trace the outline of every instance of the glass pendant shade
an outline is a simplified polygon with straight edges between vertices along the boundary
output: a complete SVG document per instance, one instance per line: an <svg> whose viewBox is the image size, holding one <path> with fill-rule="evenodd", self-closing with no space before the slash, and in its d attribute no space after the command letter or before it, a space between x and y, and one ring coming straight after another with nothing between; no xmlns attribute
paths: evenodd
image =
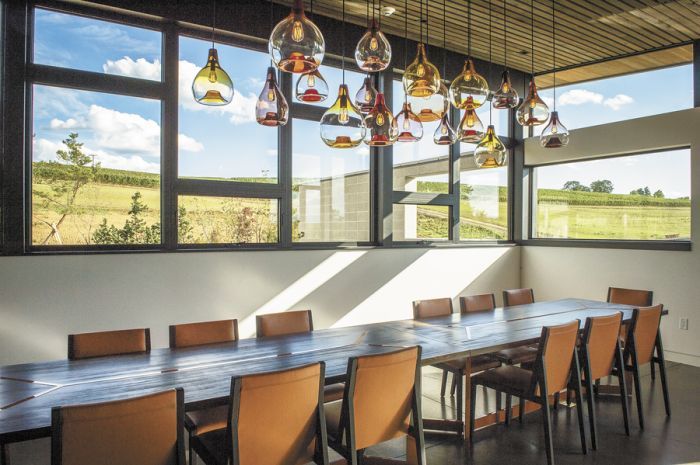
<svg viewBox="0 0 700 465"><path fill-rule="evenodd" d="M460 141L470 143L478 143L484 138L484 127L475 110L471 96L467 98L466 108L458 129L458 137Z"/></svg>
<svg viewBox="0 0 700 465"><path fill-rule="evenodd" d="M417 54L414 60L406 69L403 76L403 82L405 93L410 97L427 97L431 96L440 90L441 78L438 70L428 59L426 55L425 46L423 43L418 43Z"/></svg>
<svg viewBox="0 0 700 465"><path fill-rule="evenodd" d="M383 93L378 93L376 100L375 105L365 118L366 131L364 141L368 146L385 146L392 145L397 139L399 132L396 120L389 109L386 106Z"/></svg>
<svg viewBox="0 0 700 465"><path fill-rule="evenodd" d="M276 79L276 72L274 67L268 67L267 76L264 86L256 103L256 120L260 125L271 127L284 125L288 122L289 107L285 98L278 87Z"/></svg>
<svg viewBox="0 0 700 465"><path fill-rule="evenodd" d="M365 128L362 116L349 97L349 92L346 84L342 84L339 88L337 100L334 103L323 115L320 122L320 127L321 137L325 144L333 148L350 148L358 146L363 140L365 133Z"/></svg>
<svg viewBox="0 0 700 465"><path fill-rule="evenodd" d="M376 101L376 97L378 93L377 89L374 87L372 78L370 76L366 76L362 86L355 95L355 104L359 109L361 113L365 115L369 113L374 106Z"/></svg>
<svg viewBox="0 0 700 465"><path fill-rule="evenodd" d="M318 69L300 76L296 84L295 96L298 101L307 103L324 101L328 96L329 91L327 83Z"/></svg>
<svg viewBox="0 0 700 465"><path fill-rule="evenodd" d="M218 59L218 54L216 48L210 48L207 63L197 74L194 79L192 86L192 90L194 98L200 104L211 106L217 106L226 105L230 103L233 97L234 91L233 84L229 76L220 66Z"/></svg>
<svg viewBox="0 0 700 465"><path fill-rule="evenodd" d="M474 153L474 161L478 168L493 168L503 166L505 165L507 158L507 153L505 147L495 133L494 126L489 124L486 134L476 147Z"/></svg>
<svg viewBox="0 0 700 465"><path fill-rule="evenodd" d="M549 119L549 109L542 99L539 97L534 79L532 79L529 86L529 90L528 94L520 106L517 111L517 119L519 123L524 126L535 126L543 124Z"/></svg>
<svg viewBox="0 0 700 465"><path fill-rule="evenodd" d="M470 58L465 61L462 71L452 82L450 88L450 98L452 103L456 108L465 109L467 104L467 99L471 96L474 107L478 108L487 100L489 93L489 87L486 79L475 71L473 60Z"/></svg>
<svg viewBox="0 0 700 465"><path fill-rule="evenodd" d="M389 66L392 55L391 45L385 36L378 27L377 22L373 19L370 27L357 44L355 51L355 58L358 66L361 70L369 72L376 72L385 70Z"/></svg>
<svg viewBox="0 0 700 465"><path fill-rule="evenodd" d="M423 136L424 130L421 122L411 108L411 104L407 102L404 102L402 109L396 116L396 123L399 133L397 139L400 142L415 142L420 140Z"/></svg>
<svg viewBox="0 0 700 465"><path fill-rule="evenodd" d="M316 70L321 63L325 52L325 42L322 34L318 27L304 15L302 0L295 0L294 6L288 16L277 24L271 33L268 44L269 52L274 63L280 70L292 73L306 73Z"/></svg>
<svg viewBox="0 0 700 465"><path fill-rule="evenodd" d="M428 97L413 97L409 96L408 100L417 116L421 122L431 122L440 120L449 107L448 93L450 93L442 81L438 92Z"/></svg>
<svg viewBox="0 0 700 465"><path fill-rule="evenodd" d="M518 104L519 97L517 92L512 86L510 78L509 71L505 70L502 74L501 84L498 90L494 93L492 101L493 108L498 109L506 109L515 108Z"/></svg>
<svg viewBox="0 0 700 465"><path fill-rule="evenodd" d="M439 124L434 133L433 140L435 144L440 145L451 145L455 143L458 139L457 134L451 126L449 120L449 116L447 111L442 117Z"/></svg>
<svg viewBox="0 0 700 465"><path fill-rule="evenodd" d="M544 128L540 137L540 144L545 148L559 148L568 145L569 141L569 130L559 121L558 111L552 111L551 114L549 123Z"/></svg>

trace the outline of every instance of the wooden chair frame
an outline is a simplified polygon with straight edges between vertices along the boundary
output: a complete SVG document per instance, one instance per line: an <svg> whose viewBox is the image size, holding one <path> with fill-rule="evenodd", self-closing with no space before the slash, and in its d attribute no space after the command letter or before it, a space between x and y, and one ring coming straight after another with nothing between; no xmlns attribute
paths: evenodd
<svg viewBox="0 0 700 465"><path fill-rule="evenodd" d="M261 325L261 321L264 315L256 315L256 337L260 338L261 337L276 337L274 336L261 336L262 330ZM308 316L309 328L310 333L314 330L313 321L312 311L309 309L305 310L292 310L295 312L306 312ZM286 312L281 312L284 313Z"/></svg>
<svg viewBox="0 0 700 465"><path fill-rule="evenodd" d="M117 353L105 355L101 355L89 357L81 357L80 359L98 358L107 356L126 355L149 353L151 350L151 345L150 328L143 328L145 335L145 343L146 347L144 351L132 352L121 353ZM75 352L74 341L76 334L68 334L68 360L77 360L75 356Z"/></svg>
<svg viewBox="0 0 700 465"><path fill-rule="evenodd" d="M506 307L513 306L509 304L508 299L508 293L509 291L522 290L529 290L530 292L532 302L536 301L535 300L534 295L534 290L531 288L527 289L523 288L525 289L516 289L504 290L502 294L503 296L503 306Z"/></svg>
<svg viewBox="0 0 700 465"><path fill-rule="evenodd" d="M177 327L180 325L169 325L169 348L174 349L178 348L177 337ZM239 341L238 319L229 319L228 320L210 321L200 322L196 322L193 324L202 323L213 323L221 321L232 322L234 334L234 340ZM208 342L200 344L197 344L197 346L202 346L212 344L217 344L218 342L215 343ZM197 347L195 346L187 346L190 347ZM149 345L150 343L150 336L149 338Z"/></svg>
<svg viewBox="0 0 700 465"><path fill-rule="evenodd" d="M653 291L645 290L647 294L647 299L643 306L647 307L652 306L653 298ZM609 303L614 303L611 300L611 295L614 289L618 289L633 290L631 289L622 288L614 287L608 287L608 290L606 300ZM656 380L656 375L655 368L654 364L651 364L651 376L652 380ZM623 329L625 325L626 325L623 321ZM624 337L624 329L622 334ZM642 291L641 289L636 291Z"/></svg>

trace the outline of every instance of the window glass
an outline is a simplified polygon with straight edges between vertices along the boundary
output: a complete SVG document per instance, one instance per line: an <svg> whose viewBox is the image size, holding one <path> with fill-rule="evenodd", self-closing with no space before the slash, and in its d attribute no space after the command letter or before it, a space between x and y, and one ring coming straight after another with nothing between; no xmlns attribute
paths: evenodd
<svg viewBox="0 0 700 465"><path fill-rule="evenodd" d="M193 97L191 87L195 75L206 63L210 42L181 36L180 40L179 85L179 126L181 134L178 141L179 162L178 167L180 177L249 182L277 183L278 174L278 128L265 127L255 121L255 105L265 82L266 70L270 63L268 54L219 44L216 46L221 67L230 75L234 85L234 97L230 104L222 106L207 106L197 103Z"/></svg>
<svg viewBox="0 0 700 465"><path fill-rule="evenodd" d="M536 203L533 236L539 238L656 240L689 240L691 220L690 193L690 149L685 149L656 153L628 156L539 167L535 169Z"/></svg>
<svg viewBox="0 0 700 465"><path fill-rule="evenodd" d="M161 33L156 31L37 8L34 17L35 22L33 50L35 63L54 66L161 81Z"/></svg>
<svg viewBox="0 0 700 465"><path fill-rule="evenodd" d="M327 147L319 137L319 122L296 119L293 122L293 140L292 173L293 178L292 199L293 230L291 239L295 242L356 242L369 241L370 209L369 162L369 148L363 144L355 148L347 149L335 149Z"/></svg>
<svg viewBox="0 0 700 465"><path fill-rule="evenodd" d="M32 190L32 245L154 244L160 242L160 101L37 85L33 89Z"/></svg>
<svg viewBox="0 0 700 465"><path fill-rule="evenodd" d="M180 196L178 208L178 242L185 244L247 244L274 243L278 242L278 199L222 197L196 196Z"/></svg>
<svg viewBox="0 0 700 465"><path fill-rule="evenodd" d="M319 68L322 76L326 81L328 86L328 96L326 100L317 102L300 102L294 97L293 102L309 104L326 108L330 107L335 101L338 94L338 90L343 81L342 76L342 70L339 68L323 65ZM362 86L366 75L355 71L350 71L346 69L345 76L345 81L351 96L354 102L355 95ZM296 75L293 76L293 89L295 90L299 79L306 79L306 76ZM295 97L296 94L293 90Z"/></svg>
<svg viewBox="0 0 700 465"><path fill-rule="evenodd" d="M508 236L508 210L507 206L508 190L508 171L506 167L491 169L463 169L460 174L460 239L465 240L506 240Z"/></svg>
<svg viewBox="0 0 700 465"><path fill-rule="evenodd" d="M393 204L393 241L399 241L422 240L447 240L449 237L450 215L450 207L445 206L419 205Z"/></svg>
<svg viewBox="0 0 700 465"><path fill-rule="evenodd" d="M573 129L603 124L690 108L693 104L693 75L692 64L673 67L608 78L589 82L558 87L556 92L557 98L557 108L562 122L569 130ZM538 93L551 108L553 102L553 89L543 89ZM534 127L535 135L541 134L544 125Z"/></svg>

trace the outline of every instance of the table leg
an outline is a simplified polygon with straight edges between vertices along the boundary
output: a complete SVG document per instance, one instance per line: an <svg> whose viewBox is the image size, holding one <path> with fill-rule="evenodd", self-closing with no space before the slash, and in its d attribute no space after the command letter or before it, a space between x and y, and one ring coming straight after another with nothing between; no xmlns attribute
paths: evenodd
<svg viewBox="0 0 700 465"><path fill-rule="evenodd" d="M9 456L8 445L6 444L0 444L0 465L9 465Z"/></svg>
<svg viewBox="0 0 700 465"><path fill-rule="evenodd" d="M458 411L458 419L461 421L463 434L462 435L463 439L468 443L470 438L470 430L468 426L469 425L467 416L471 410L471 404L475 399L471 399L471 357L467 357L464 368L464 379L463 396L464 394L463 411Z"/></svg>

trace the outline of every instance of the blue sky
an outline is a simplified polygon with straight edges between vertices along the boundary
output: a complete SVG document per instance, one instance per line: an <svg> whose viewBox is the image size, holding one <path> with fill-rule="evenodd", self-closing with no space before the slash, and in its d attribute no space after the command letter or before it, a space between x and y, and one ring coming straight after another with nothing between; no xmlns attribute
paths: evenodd
<svg viewBox="0 0 700 465"><path fill-rule="evenodd" d="M217 45L221 66L231 75L235 88L234 101L225 107L205 107L194 102L190 88L194 75L206 62L209 42L183 37L180 41L179 171L182 177L277 177L277 130L257 125L254 119L254 104L262 87L269 60L268 54ZM51 160L69 132L78 132L88 151L107 167L158 172L160 161L160 105L158 101L50 87L34 87L34 160ZM35 62L156 80L161 80L161 36L157 32L36 9ZM692 73L689 65L615 79L611 79L559 88L557 95L557 106L564 123L569 129L691 107L692 103ZM637 159L634 170L624 164L608 162L604 171L594 163L577 165L575 174L570 167L547 168L547 176L540 176L540 186L557 187L574 174L578 180L620 177L620 192L628 191L627 184L689 195L689 178L678 180L678 172L687 173L689 154L672 157L677 163L662 163L652 157ZM316 123L303 123L294 135L303 134L309 144L294 144L294 177L317 178L368 169L368 149L363 146L351 150L335 151L321 144ZM446 154L446 149L431 144L436 123L427 123L423 140L418 144L398 144L395 149L395 162L399 163ZM340 79L340 70L323 66L322 70L329 84L330 96L322 105L332 105ZM348 72L345 77L353 96L361 84L364 75ZM504 112L494 111L493 116L497 129L505 126ZM395 111L399 111L401 84L395 84ZM488 124L488 109L479 111L484 124ZM540 92L551 103L551 89Z"/></svg>

